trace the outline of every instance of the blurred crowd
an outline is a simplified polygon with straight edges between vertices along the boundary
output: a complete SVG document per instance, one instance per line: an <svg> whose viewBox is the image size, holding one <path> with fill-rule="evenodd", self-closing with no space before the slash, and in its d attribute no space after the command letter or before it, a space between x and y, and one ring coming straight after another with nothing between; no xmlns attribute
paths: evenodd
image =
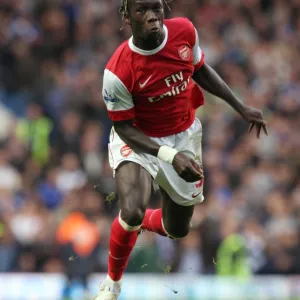
<svg viewBox="0 0 300 300"><path fill-rule="evenodd" d="M118 11L120 0L0 0L0 268L0 272L65 272L70 276L83 278L91 272L106 271L110 225L118 210L118 200L107 154L107 144L111 126L101 94L103 70L111 55L121 42L130 36L130 28L124 27ZM255 133L247 134L247 125L233 110L211 95L206 95L206 105L197 112L204 128L203 149L205 176L205 202L196 207L189 236L181 241L174 241L146 232L140 235L129 266L128 272L175 272L200 274L227 273L226 264L234 264L241 252L250 274L300 274L300 75L300 0L266 0L173 0L170 4L171 11L166 9L167 17L184 16L192 20L199 33L200 42L208 63L216 69L234 91L247 104L262 109L268 124L269 135L257 139ZM160 207L160 195L153 193L150 206ZM235 243L241 243L243 251L235 253Z"/></svg>

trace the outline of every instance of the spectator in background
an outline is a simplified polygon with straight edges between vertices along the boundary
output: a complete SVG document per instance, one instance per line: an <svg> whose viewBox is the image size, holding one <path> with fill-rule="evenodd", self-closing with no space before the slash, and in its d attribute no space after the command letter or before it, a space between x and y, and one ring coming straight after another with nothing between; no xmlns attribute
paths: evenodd
<svg viewBox="0 0 300 300"><path fill-rule="evenodd" d="M38 243L41 237L42 232L46 225L45 212L44 208L42 206L39 202L36 202L37 199L28 198L24 200L21 210L18 213L14 214L10 220L9 226L16 240L19 244L25 248L28 246L34 245Z"/></svg>
<svg viewBox="0 0 300 300"><path fill-rule="evenodd" d="M0 272L11 272L13 269L18 256L18 248L15 242L15 240L11 231L6 221L0 219L0 258L1 256L0 265Z"/></svg>
<svg viewBox="0 0 300 300"><path fill-rule="evenodd" d="M56 209L61 203L63 199L63 193L57 188L56 183L57 179L58 169L54 168L49 170L48 170L45 181L41 182L38 188L38 190L40 198L48 209Z"/></svg>
<svg viewBox="0 0 300 300"><path fill-rule="evenodd" d="M0 134L0 141L4 141L8 139L12 134L13 130L12 129L14 125L15 119L12 113L0 102L0 117L1 121Z"/></svg>
<svg viewBox="0 0 300 300"><path fill-rule="evenodd" d="M57 241L60 246L60 252L61 258L65 263L66 272L69 278L69 284L65 291L65 297L69 297L71 294L73 285L78 285L81 287L86 288L87 284L87 276L96 270L96 266L95 263L100 240L100 233L96 225L92 222L83 214L79 212L72 212L65 218L59 226L56 235Z"/></svg>
<svg viewBox="0 0 300 300"><path fill-rule="evenodd" d="M244 239L238 232L238 223L233 215L227 215L225 221L221 230L222 238L222 243L221 243L217 253L217 262L216 264L217 274L223 276L229 276L246 277L251 274L251 270L247 260L247 251L246 244Z"/></svg>
<svg viewBox="0 0 300 300"><path fill-rule="evenodd" d="M72 190L82 188L85 184L87 180L85 173L81 170L79 160L76 154L70 153L66 153L62 158L62 163L61 167L58 171L58 173L56 181L56 185L59 190L64 194L66 194Z"/></svg>
<svg viewBox="0 0 300 300"><path fill-rule="evenodd" d="M1 145L0 150L0 188L3 189L10 191L15 192L19 191L22 187L22 179L21 175L10 163L10 153L9 153L6 145Z"/></svg>
<svg viewBox="0 0 300 300"><path fill-rule="evenodd" d="M29 151L32 155L33 160L40 165L44 165L49 162L50 156L50 136L52 129L52 122L47 118L42 115L42 108L38 105L33 103L28 106L26 113L26 118L20 120L17 129L17 137L25 144Z"/></svg>
<svg viewBox="0 0 300 300"><path fill-rule="evenodd" d="M61 122L60 131L60 135L55 139L54 143L58 152L57 155L61 156L67 153L74 153L79 154L80 148L80 138L81 122L81 118L79 114L75 112L69 111L71 112L66 112L62 118Z"/></svg>
<svg viewBox="0 0 300 300"><path fill-rule="evenodd" d="M85 126L81 142L81 154L84 168L88 175L89 179L99 180L100 178L99 174L103 173L103 163L104 159L103 154L101 151L101 143L103 139L103 129L98 123L94 122L89 122Z"/></svg>

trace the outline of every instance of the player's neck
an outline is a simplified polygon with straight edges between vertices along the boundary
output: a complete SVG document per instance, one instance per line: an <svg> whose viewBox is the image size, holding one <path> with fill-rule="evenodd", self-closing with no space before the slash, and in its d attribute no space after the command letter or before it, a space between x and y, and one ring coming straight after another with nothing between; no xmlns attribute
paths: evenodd
<svg viewBox="0 0 300 300"><path fill-rule="evenodd" d="M161 36L156 40L146 40L141 38L137 36L137 37L133 35L133 44L139 49L148 51L153 50L159 47L163 42L165 38L165 32L163 29Z"/></svg>

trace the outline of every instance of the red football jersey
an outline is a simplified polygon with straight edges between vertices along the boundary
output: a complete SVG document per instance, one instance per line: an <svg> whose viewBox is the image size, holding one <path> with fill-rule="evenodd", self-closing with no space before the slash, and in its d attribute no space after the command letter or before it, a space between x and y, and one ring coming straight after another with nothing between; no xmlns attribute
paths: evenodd
<svg viewBox="0 0 300 300"><path fill-rule="evenodd" d="M204 64L204 54L200 48L197 31L191 22L185 18L165 19L164 25L165 38L161 45L154 50L148 51L137 48L133 43L132 37L120 45L109 61L104 71L103 88L103 98L107 106L109 117L114 121L134 119L135 126L149 136L154 137L163 137L181 132L190 127L195 118L195 110L205 103L202 92L192 79L192 74Z"/></svg>

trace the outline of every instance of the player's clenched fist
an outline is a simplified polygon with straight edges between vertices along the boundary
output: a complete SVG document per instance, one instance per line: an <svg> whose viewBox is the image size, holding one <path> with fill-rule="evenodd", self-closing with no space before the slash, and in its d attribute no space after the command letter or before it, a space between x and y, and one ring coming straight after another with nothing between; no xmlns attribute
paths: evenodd
<svg viewBox="0 0 300 300"><path fill-rule="evenodd" d="M178 152L175 156L172 163L173 166L178 175L186 181L189 182L194 182L198 181L203 178L203 171L195 161L184 154L180 152Z"/></svg>

